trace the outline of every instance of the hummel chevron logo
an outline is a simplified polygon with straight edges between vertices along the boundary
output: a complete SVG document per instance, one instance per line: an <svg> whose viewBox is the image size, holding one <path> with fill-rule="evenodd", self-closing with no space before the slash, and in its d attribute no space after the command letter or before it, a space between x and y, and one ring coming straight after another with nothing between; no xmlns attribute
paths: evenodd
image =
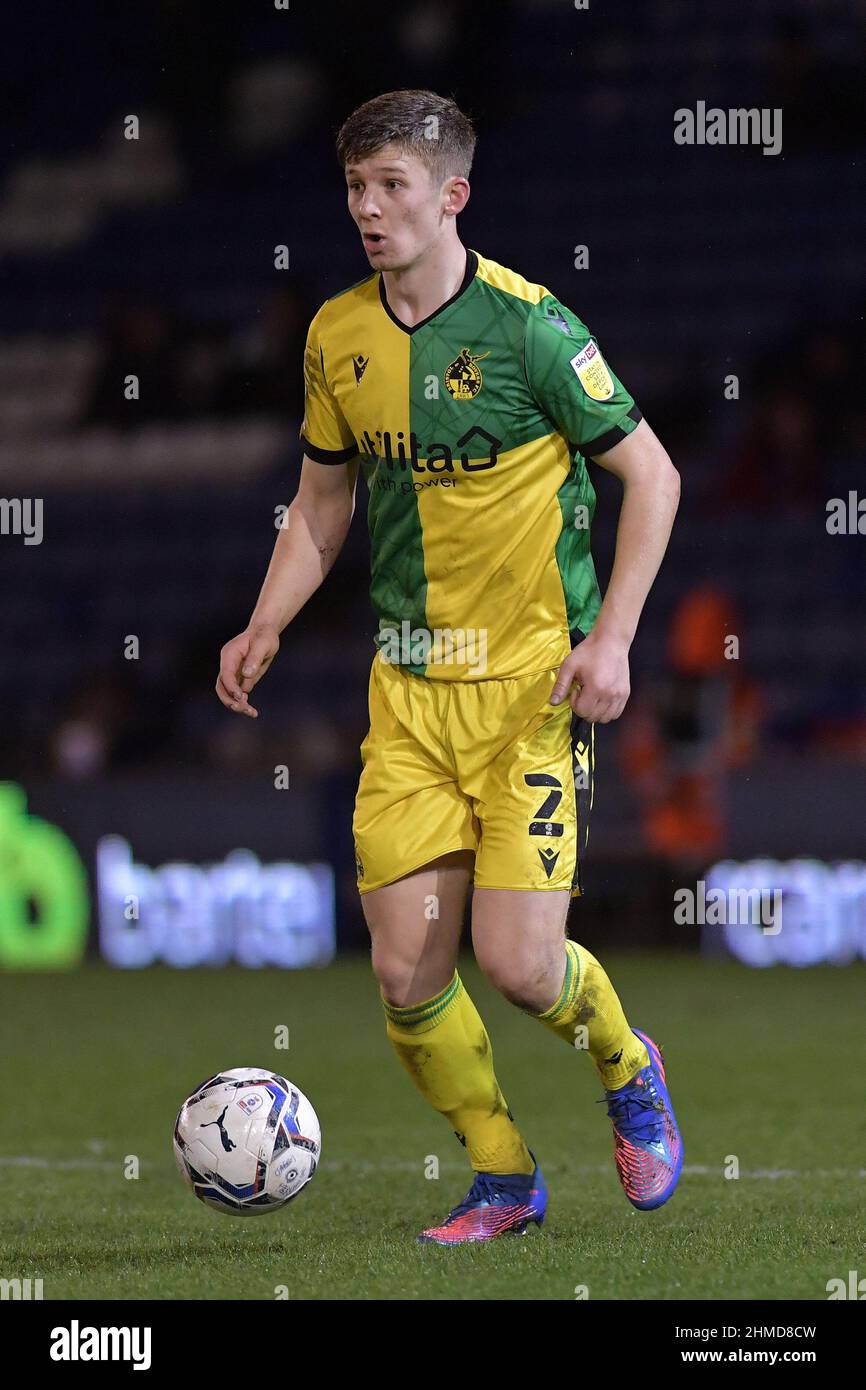
<svg viewBox="0 0 866 1390"><path fill-rule="evenodd" d="M559 851L548 850L546 851L539 849L538 852L547 877L550 878L559 856Z"/></svg>
<svg viewBox="0 0 866 1390"><path fill-rule="evenodd" d="M353 359L353 366L355 375L356 385L359 384L370 359L358 354Z"/></svg>

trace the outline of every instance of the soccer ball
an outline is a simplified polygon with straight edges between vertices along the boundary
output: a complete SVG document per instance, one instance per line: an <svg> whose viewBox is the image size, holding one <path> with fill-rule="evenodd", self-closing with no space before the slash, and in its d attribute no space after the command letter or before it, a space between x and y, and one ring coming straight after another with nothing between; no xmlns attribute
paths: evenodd
<svg viewBox="0 0 866 1390"><path fill-rule="evenodd" d="M201 1083L181 1107L174 1128L174 1154L182 1176L202 1203L219 1212L247 1217L274 1211L290 1203L315 1175L322 1142L319 1122L312 1104L295 1085L281 1076L264 1069L245 1067L226 1070Z"/></svg>

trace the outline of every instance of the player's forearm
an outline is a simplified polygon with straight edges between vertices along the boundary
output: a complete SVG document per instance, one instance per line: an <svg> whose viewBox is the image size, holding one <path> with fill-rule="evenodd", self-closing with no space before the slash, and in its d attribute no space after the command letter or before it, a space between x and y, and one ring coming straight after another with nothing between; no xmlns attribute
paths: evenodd
<svg viewBox="0 0 866 1390"><path fill-rule="evenodd" d="M286 515L284 528L279 532L267 573L248 627L273 626L281 633L321 584L333 565L346 539L352 515L351 498L340 498L312 506L299 495L291 504Z"/></svg>
<svg viewBox="0 0 866 1390"><path fill-rule="evenodd" d="M641 613L667 547L680 496L680 481L678 473L665 454L650 468L643 470L640 478L624 481L624 495L618 524L615 559L609 584L594 629L616 637L628 645L633 641Z"/></svg>

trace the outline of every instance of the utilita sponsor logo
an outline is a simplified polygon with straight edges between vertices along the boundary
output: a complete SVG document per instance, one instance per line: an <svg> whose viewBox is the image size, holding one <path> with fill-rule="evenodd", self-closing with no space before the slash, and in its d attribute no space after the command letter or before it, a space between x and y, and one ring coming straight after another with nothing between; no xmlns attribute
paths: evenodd
<svg viewBox="0 0 866 1390"><path fill-rule="evenodd" d="M389 470L411 471L421 473L454 472L458 466L467 473L482 471L492 468L496 465L502 441L479 427L472 427L451 445L446 442L432 442L423 447L414 431L409 434L408 445L403 431L398 431L393 437L390 431L375 430L375 438L366 429L358 442L360 452L375 460L381 460Z"/></svg>

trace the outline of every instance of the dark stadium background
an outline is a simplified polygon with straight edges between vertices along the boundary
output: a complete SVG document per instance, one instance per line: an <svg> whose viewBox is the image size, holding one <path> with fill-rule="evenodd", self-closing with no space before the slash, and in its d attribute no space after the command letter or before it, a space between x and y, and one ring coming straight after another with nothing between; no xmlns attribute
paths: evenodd
<svg viewBox="0 0 866 1390"><path fill-rule="evenodd" d="M340 945L364 944L349 831L372 650L363 501L337 568L285 637L276 666L259 689L260 721L233 720L212 693L220 645L245 625L272 547L274 508L292 500L300 469L301 353L306 324L324 298L367 273L333 151L333 132L356 103L395 86L427 86L453 95L477 120L479 140L463 242L550 288L587 321L682 472L683 498L675 533L633 648L633 697L623 720L599 731L599 775L581 928L594 943L699 949L700 931L674 924L670 895L721 859L860 859L866 821L866 578L862 536L827 534L826 502L862 485L866 422L863 394L866 206L863 194L865 4L756 0L748 5L495 3L378 6L167 3L20 11L2 62L7 131L0 174L0 477L3 496L44 499L43 543L0 535L4 701L0 753L3 776L25 791L29 812L61 828L77 846L93 886L95 843L121 833L142 865L211 863L242 846L261 858L333 865ZM676 145L673 111L701 100L709 106L783 108L783 150ZM599 498L594 549L603 581L612 559L619 486L593 468ZM18 880L19 912L39 931L39 885ZM5 843L8 887L21 814ZM723 636L739 637L739 660L721 659ZM124 400L123 377L140 376L140 400ZM274 766L289 768L289 790L274 790ZM276 245L289 247L289 269L274 269ZM139 140L123 138L128 115L140 119ZM589 269L573 267L579 245L589 247ZM139 638L138 659L124 656L128 636Z"/></svg>
<svg viewBox="0 0 866 1390"><path fill-rule="evenodd" d="M4 15L0 173L0 1063L5 1104L0 1136L0 1300L33 1279L46 1300L149 1299L177 1315L189 1361L188 1299L526 1300L577 1300L628 1300L631 1354L659 1373L681 1310L646 1309L648 1337L636 1336L637 1300L704 1300L709 1320L775 1322L814 1322L760 1303L865 1296L863 987L866 976L866 520L856 529L866 450L865 0L588 0L443 0L384 5L167 0L108 6L74 2ZM391 1056L355 887L350 824L373 646L363 494L346 548L257 691L258 722L230 716L213 693L221 644L245 627L273 546L275 514L298 485L303 335L322 300L368 274L333 149L335 129L360 101L412 85L451 94L477 120L479 143L461 235L466 245L546 286L587 322L679 468L684 491L673 538L632 649L632 698L621 721L598 729L598 776L583 899L575 903L569 928L607 967L632 1021L663 1045L686 1158L676 1199L646 1220L622 1199L595 1073L500 996L465 953L459 970L488 1027L504 1092L548 1179L552 1201L543 1233L465 1252L414 1243L466 1190L468 1156ZM192 1199L175 1170L170 1136L178 1107L200 1079L237 1064L275 1068L310 1096L323 1126L320 1171L298 1202L261 1222L225 1221ZM678 923L674 896L702 884L783 889L783 930ZM675 111L710 108L783 110L782 149L676 144ZM593 465L599 498L593 545L603 584L613 555L620 487ZM252 1364L253 1344L228 1318L213 1348ZM832 498L854 518L842 535L827 529ZM844 1349L837 1316L818 1359ZM604 1339L622 1365L627 1339Z"/></svg>

